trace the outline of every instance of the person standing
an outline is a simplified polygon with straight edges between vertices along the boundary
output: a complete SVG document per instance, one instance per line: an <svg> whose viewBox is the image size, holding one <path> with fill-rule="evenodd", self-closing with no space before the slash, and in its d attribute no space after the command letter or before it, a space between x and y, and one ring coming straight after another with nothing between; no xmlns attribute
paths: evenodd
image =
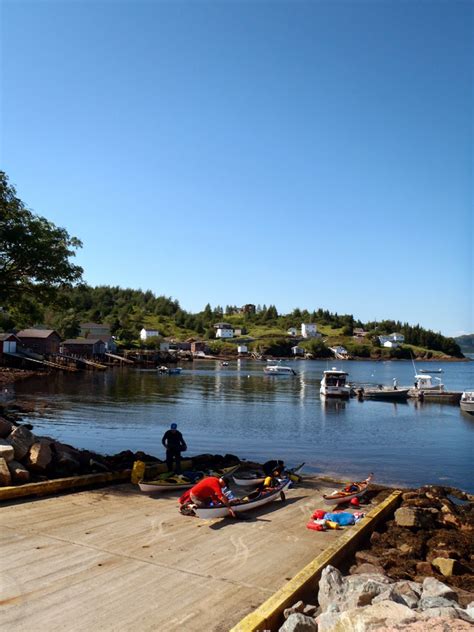
<svg viewBox="0 0 474 632"><path fill-rule="evenodd" d="M181 473L181 452L186 451L187 447L181 432L177 430L177 423L172 423L169 430L165 432L162 438L162 443L166 450L166 462L168 471L172 471L173 465L173 460L175 463L175 473Z"/></svg>

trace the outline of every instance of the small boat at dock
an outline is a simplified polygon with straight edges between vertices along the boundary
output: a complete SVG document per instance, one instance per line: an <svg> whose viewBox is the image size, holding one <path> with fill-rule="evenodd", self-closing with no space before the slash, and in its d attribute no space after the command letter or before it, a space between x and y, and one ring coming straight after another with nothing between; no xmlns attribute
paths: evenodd
<svg viewBox="0 0 474 632"><path fill-rule="evenodd" d="M208 476L213 476L218 477L233 474L241 465L239 465L219 470L199 471L190 471L179 474L167 472L161 475L155 480L140 480L138 483L140 490L145 493L154 493L166 491L182 490L191 488L202 479Z"/></svg>
<svg viewBox="0 0 474 632"><path fill-rule="evenodd" d="M340 490L336 490L330 494L323 495L324 501L328 504L339 504L349 502L354 498L359 498L366 492L373 477L372 472L364 481L356 482L352 482L345 486Z"/></svg>
<svg viewBox="0 0 474 632"><path fill-rule="evenodd" d="M437 368L439 369L432 369L428 370L420 369L419 372L424 374L437 373L442 373L444 372L442 368Z"/></svg>
<svg viewBox="0 0 474 632"><path fill-rule="evenodd" d="M355 389L359 399L387 401L407 401L410 388L397 388L380 385L376 387L362 387L359 389Z"/></svg>
<svg viewBox="0 0 474 632"><path fill-rule="evenodd" d="M289 479L285 479L276 487L250 493L246 497L232 501L231 504L232 510L236 513L245 512L269 503L279 498L284 499L284 493L292 483ZM219 504L211 507L197 507L193 510L196 516L203 519L211 519L229 516L229 509L225 505Z"/></svg>
<svg viewBox="0 0 474 632"><path fill-rule="evenodd" d="M169 367L162 365L157 368L157 369L160 374L169 375L177 375L181 374L183 368L179 367Z"/></svg>
<svg viewBox="0 0 474 632"><path fill-rule="evenodd" d="M468 413L474 414L474 391L464 391L461 396L460 403L461 410Z"/></svg>

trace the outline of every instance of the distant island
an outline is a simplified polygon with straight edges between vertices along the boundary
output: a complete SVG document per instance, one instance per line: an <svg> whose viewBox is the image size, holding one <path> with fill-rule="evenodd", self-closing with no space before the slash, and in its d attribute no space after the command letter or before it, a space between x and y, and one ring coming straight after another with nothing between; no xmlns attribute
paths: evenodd
<svg viewBox="0 0 474 632"><path fill-rule="evenodd" d="M459 346L463 354L474 354L474 334L463 335L455 338L454 339Z"/></svg>

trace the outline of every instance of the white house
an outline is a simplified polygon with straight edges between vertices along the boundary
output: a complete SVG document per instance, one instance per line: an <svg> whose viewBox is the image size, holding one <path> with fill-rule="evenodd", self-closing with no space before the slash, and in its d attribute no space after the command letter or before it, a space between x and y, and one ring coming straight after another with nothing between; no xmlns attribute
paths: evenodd
<svg viewBox="0 0 474 632"><path fill-rule="evenodd" d="M287 334L293 337L297 336L297 328L295 327L291 327L287 330Z"/></svg>
<svg viewBox="0 0 474 632"><path fill-rule="evenodd" d="M248 352L248 347L245 345L238 345L237 350L239 355L240 354L247 354Z"/></svg>
<svg viewBox="0 0 474 632"><path fill-rule="evenodd" d="M316 324L306 323L302 323L301 326L301 334L303 338L306 338L317 337L317 326Z"/></svg>
<svg viewBox="0 0 474 632"><path fill-rule="evenodd" d="M216 330L216 338L226 339L233 338L234 334L234 330L232 326L228 323L218 323L213 326Z"/></svg>
<svg viewBox="0 0 474 632"><path fill-rule="evenodd" d="M158 337L160 336L160 332L158 330L142 328L140 332L140 338L143 342L153 337Z"/></svg>
<svg viewBox="0 0 474 632"><path fill-rule="evenodd" d="M301 347L296 345L291 348L292 354L295 356L303 356L305 355L305 351L304 348Z"/></svg>
<svg viewBox="0 0 474 632"><path fill-rule="evenodd" d="M347 349L341 345L339 345L334 347L330 347L330 349L334 354L334 356L338 359L343 359L347 358L348 354Z"/></svg>
<svg viewBox="0 0 474 632"><path fill-rule="evenodd" d="M393 334L379 336L379 341L382 346L390 348L396 348L403 343L405 339L403 335L399 333L391 333Z"/></svg>

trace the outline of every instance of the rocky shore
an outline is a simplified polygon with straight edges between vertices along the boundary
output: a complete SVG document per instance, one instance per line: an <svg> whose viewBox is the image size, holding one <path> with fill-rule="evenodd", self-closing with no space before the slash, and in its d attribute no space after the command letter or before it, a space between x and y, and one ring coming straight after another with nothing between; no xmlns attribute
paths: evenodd
<svg viewBox="0 0 474 632"><path fill-rule="evenodd" d="M449 487L426 486L416 490L406 491L393 519L384 524L382 529L373 533L366 548L355 553L355 559L346 576L338 569L328 565L324 570L312 603L298 602L284 612L286 620L279 632L363 632L375 630L393 631L397 630L443 632L471 630L474 624L474 496Z"/></svg>

